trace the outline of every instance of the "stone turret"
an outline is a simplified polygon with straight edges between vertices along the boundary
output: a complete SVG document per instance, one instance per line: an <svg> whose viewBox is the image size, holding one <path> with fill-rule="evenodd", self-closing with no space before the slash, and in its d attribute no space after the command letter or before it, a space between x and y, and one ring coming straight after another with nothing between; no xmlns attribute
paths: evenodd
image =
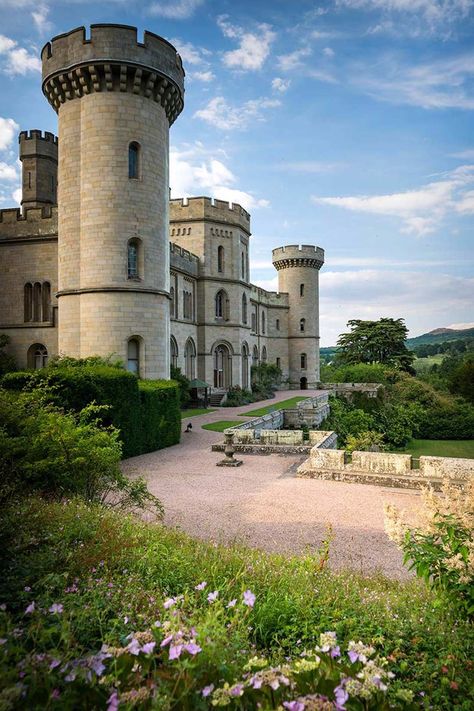
<svg viewBox="0 0 474 711"><path fill-rule="evenodd" d="M92 25L89 39L83 27L53 38L42 50L43 92L58 115L60 144L58 197L59 263L59 353L79 357L114 353L144 378L169 378L169 245L168 241L169 199L169 128L183 108L184 76L181 60L173 46L153 33L145 32L143 42L137 40L137 29L126 25Z"/></svg>
<svg viewBox="0 0 474 711"><path fill-rule="evenodd" d="M289 309L288 335L289 343L289 374L290 388L314 388L319 380L319 270L324 262L324 250L313 245L290 245L274 249L272 253L272 262L278 272L279 292L288 293Z"/></svg>
<svg viewBox="0 0 474 711"><path fill-rule="evenodd" d="M38 208L47 205L55 205L57 201L58 139L51 133L47 132L43 134L39 129L28 131L22 131L19 135L19 157L22 164L22 198L21 203L23 211L29 208Z"/></svg>

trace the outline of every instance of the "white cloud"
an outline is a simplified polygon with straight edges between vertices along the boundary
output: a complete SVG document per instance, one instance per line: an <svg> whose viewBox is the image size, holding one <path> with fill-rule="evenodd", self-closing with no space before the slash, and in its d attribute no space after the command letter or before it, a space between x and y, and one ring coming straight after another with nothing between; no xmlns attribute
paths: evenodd
<svg viewBox="0 0 474 711"><path fill-rule="evenodd" d="M22 194L22 190L21 188L18 188L13 192L12 196L13 200L19 205L21 204Z"/></svg>
<svg viewBox="0 0 474 711"><path fill-rule="evenodd" d="M223 62L226 66L243 71L255 71L261 69L270 52L270 47L276 36L272 30L270 25L263 23L258 26L256 32L246 32L241 28L230 23L226 15L218 17L217 23L226 38L239 40L239 48L223 53Z"/></svg>
<svg viewBox="0 0 474 711"><path fill-rule="evenodd" d="M466 149L466 150L450 154L452 157L459 158L463 160L474 160L474 149Z"/></svg>
<svg viewBox="0 0 474 711"><path fill-rule="evenodd" d="M0 181L18 181L18 174L17 167L14 165L8 164L0 160Z"/></svg>
<svg viewBox="0 0 474 711"><path fill-rule="evenodd" d="M288 79L286 80L279 77L275 77L272 81L271 85L273 90L280 93L285 93L289 88L292 81Z"/></svg>
<svg viewBox="0 0 474 711"><path fill-rule="evenodd" d="M239 204L248 210L268 206L269 202L265 199L257 198L250 193L241 190L236 187L237 178L223 161L225 155L221 151L217 153L207 150L201 144L197 143L190 146L185 146L181 148L171 147L170 154L170 183L172 190L172 198L185 197L206 194L212 197Z"/></svg>
<svg viewBox="0 0 474 711"><path fill-rule="evenodd" d="M18 46L17 41L0 34L0 55L5 58L6 62L1 67L1 71L11 76L19 74L24 75L31 71L41 71L41 61L37 55L29 53L27 49Z"/></svg>
<svg viewBox="0 0 474 711"><path fill-rule="evenodd" d="M188 78L192 80L196 80L208 83L214 80L215 76L211 70L207 70L205 71L193 71L192 73L188 74Z"/></svg>
<svg viewBox="0 0 474 711"><path fill-rule="evenodd" d="M13 119L9 118L4 118L0 117L0 150L4 150L10 147L19 130L19 126Z"/></svg>
<svg viewBox="0 0 474 711"><path fill-rule="evenodd" d="M356 212L395 217L399 218L403 223L402 231L420 236L433 232L438 228L447 212L454 211L464 213L473 212L474 191L465 190L467 185L474 183L474 166L461 166L444 175L444 179L429 183L417 189L403 192L382 195L362 196L327 197L312 196L312 201L316 204L320 204L338 207Z"/></svg>
<svg viewBox="0 0 474 711"><path fill-rule="evenodd" d="M446 328L448 328L456 330L462 330L467 329L474 328L474 322L465 322L461 323L456 323L446 326Z"/></svg>
<svg viewBox="0 0 474 711"><path fill-rule="evenodd" d="M40 4L37 9L32 11L32 18L35 25L40 35L48 34L52 29L52 23L48 19L50 8L45 4Z"/></svg>
<svg viewBox="0 0 474 711"><path fill-rule="evenodd" d="M172 1L160 2L153 2L150 6L148 10L150 14L163 17L169 19L180 20L190 18L195 12L204 2L204 0L170 0Z"/></svg>
<svg viewBox="0 0 474 711"><path fill-rule="evenodd" d="M280 55L277 59L279 68L284 72L291 71L303 65L303 59L311 55L312 51L310 47L304 47L284 55Z"/></svg>
<svg viewBox="0 0 474 711"><path fill-rule="evenodd" d="M241 129L246 127L250 121L264 121L263 110L280 106L281 102L276 99L262 98L248 101L239 106L233 106L228 104L224 97L218 96L210 100L206 107L195 112L194 117L202 119L211 125L222 130L228 130Z"/></svg>
<svg viewBox="0 0 474 711"><path fill-rule="evenodd" d="M334 163L328 163L319 161L307 160L299 161L283 163L278 166L283 170L287 170L304 173L325 173L340 168L342 164Z"/></svg>
<svg viewBox="0 0 474 711"><path fill-rule="evenodd" d="M193 45L192 43L183 41L177 38L173 38L169 41L176 49L180 55L185 65L201 65L206 62L205 57L210 54L209 50Z"/></svg>
<svg viewBox="0 0 474 711"><path fill-rule="evenodd" d="M335 55L335 53L333 49L329 47L325 47L322 51L323 55L329 58L333 58Z"/></svg>

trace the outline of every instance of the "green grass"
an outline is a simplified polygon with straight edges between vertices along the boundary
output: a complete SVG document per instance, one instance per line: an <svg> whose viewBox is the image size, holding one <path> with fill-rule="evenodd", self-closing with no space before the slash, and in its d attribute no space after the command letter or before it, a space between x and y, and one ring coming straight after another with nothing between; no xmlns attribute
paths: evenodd
<svg viewBox="0 0 474 711"><path fill-rule="evenodd" d="M423 455L428 456L439 456L469 458L474 458L474 440L430 440L412 439L403 450L396 450L411 454L415 458Z"/></svg>
<svg viewBox="0 0 474 711"><path fill-rule="evenodd" d="M417 372L423 372L429 369L432 365L437 364L437 365L441 364L443 360L446 356L446 354L438 354L430 356L415 359L413 366Z"/></svg>
<svg viewBox="0 0 474 711"><path fill-rule="evenodd" d="M244 413L240 413L239 416L262 416L269 413L279 409L290 409L296 407L296 404L301 401L307 399L307 397L297 396L292 398L278 402L274 402L267 406Z"/></svg>
<svg viewBox="0 0 474 711"><path fill-rule="evenodd" d="M205 429L218 432L222 432L226 429L242 424L242 422L238 421L227 421L219 421L203 425L202 424L202 428Z"/></svg>
<svg viewBox="0 0 474 711"><path fill-rule="evenodd" d="M211 413L215 411L215 409L209 408L190 408L192 409L182 410L181 413L181 419L185 419L203 414Z"/></svg>

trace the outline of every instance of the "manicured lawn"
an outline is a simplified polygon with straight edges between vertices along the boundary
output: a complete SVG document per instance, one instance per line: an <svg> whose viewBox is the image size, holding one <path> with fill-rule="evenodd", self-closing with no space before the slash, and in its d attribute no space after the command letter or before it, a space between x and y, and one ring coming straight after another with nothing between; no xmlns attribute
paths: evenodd
<svg viewBox="0 0 474 711"><path fill-rule="evenodd" d="M296 404L301 401L307 399L307 397L299 396L278 402L274 402L267 406L244 413L239 413L239 416L262 416L269 413L279 409L290 409L296 407Z"/></svg>
<svg viewBox="0 0 474 711"><path fill-rule="evenodd" d="M205 429L218 432L222 432L226 429L232 427L242 424L242 422L238 421L218 421L216 422L203 425L202 424L202 428Z"/></svg>
<svg viewBox="0 0 474 711"><path fill-rule="evenodd" d="M462 457L460 458L474 458L474 440L429 440L413 439L408 443L403 452L408 453L417 458L422 455L431 456Z"/></svg>
<svg viewBox="0 0 474 711"><path fill-rule="evenodd" d="M209 413L211 413L215 411L215 409L209 408L193 408L195 409L190 408L192 409L182 410L181 413L181 419L185 419L199 415Z"/></svg>

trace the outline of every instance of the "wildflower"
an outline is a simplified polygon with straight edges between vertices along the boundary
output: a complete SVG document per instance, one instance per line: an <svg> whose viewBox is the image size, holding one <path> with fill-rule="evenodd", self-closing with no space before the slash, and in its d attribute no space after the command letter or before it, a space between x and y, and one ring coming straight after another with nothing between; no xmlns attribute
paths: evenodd
<svg viewBox="0 0 474 711"><path fill-rule="evenodd" d="M125 616L124 619L124 624L128 624L129 620L128 616Z"/></svg>
<svg viewBox="0 0 474 711"><path fill-rule="evenodd" d="M7 643L7 639L3 638L0 638L0 646L1 646Z"/></svg>
<svg viewBox="0 0 474 711"><path fill-rule="evenodd" d="M34 612L35 608L35 603L34 601L30 603L25 610L25 614L31 614Z"/></svg>
<svg viewBox="0 0 474 711"><path fill-rule="evenodd" d="M76 673L75 671L71 671L69 674L64 677L65 681L68 682L72 682L74 681L76 677Z"/></svg>
<svg viewBox="0 0 474 711"><path fill-rule="evenodd" d="M129 652L133 655L137 656L139 653L141 648L139 643L134 637L131 642L129 644L127 648Z"/></svg>
<svg viewBox="0 0 474 711"><path fill-rule="evenodd" d="M227 604L227 608L231 608L235 607L236 603L237 603L237 599L233 599Z"/></svg>
<svg viewBox="0 0 474 711"><path fill-rule="evenodd" d="M156 644L155 642L148 642L142 646L141 651L142 653L147 654L152 653Z"/></svg>
<svg viewBox="0 0 474 711"><path fill-rule="evenodd" d="M331 658L337 658L341 656L340 647L338 646L335 647L330 650L330 654Z"/></svg>
<svg viewBox="0 0 474 711"><path fill-rule="evenodd" d="M450 688L454 690L458 690L459 687L457 682L453 681L451 681L450 684Z"/></svg>
<svg viewBox="0 0 474 711"><path fill-rule="evenodd" d="M283 707L289 711L304 711L305 707L304 703L303 703L299 701L296 700L288 702L283 702Z"/></svg>
<svg viewBox="0 0 474 711"><path fill-rule="evenodd" d="M168 645L173 639L173 635L169 635L171 636L166 637L161 643L160 647L162 648Z"/></svg>
<svg viewBox="0 0 474 711"><path fill-rule="evenodd" d="M1 611L5 611L7 606L5 605L7 604L4 603L0 604L0 609Z"/></svg>
<svg viewBox="0 0 474 711"><path fill-rule="evenodd" d="M29 592L31 591L31 587L29 586L25 586L24 589L25 592Z"/></svg>
<svg viewBox="0 0 474 711"><path fill-rule="evenodd" d="M202 651L201 647L194 641L191 641L191 642L185 645L185 650L190 654L193 656L197 654Z"/></svg>
<svg viewBox="0 0 474 711"><path fill-rule="evenodd" d="M119 699L117 691L113 691L109 698L107 702L108 706L107 707L107 711L117 711L117 710L119 706Z"/></svg>
<svg viewBox="0 0 474 711"><path fill-rule="evenodd" d="M336 632L326 632L320 634L320 643L321 651L326 652L330 651L334 647L336 646Z"/></svg>
<svg viewBox="0 0 474 711"><path fill-rule="evenodd" d="M154 622L153 626L157 628L161 627L161 622L158 620Z"/></svg>
<svg viewBox="0 0 474 711"><path fill-rule="evenodd" d="M60 698L60 693L59 689L56 688L52 691L51 695L51 699L56 700Z"/></svg>
<svg viewBox="0 0 474 711"><path fill-rule="evenodd" d="M208 584L204 581L199 584L195 586L195 590L200 591L204 590Z"/></svg>
<svg viewBox="0 0 474 711"><path fill-rule="evenodd" d="M238 697L242 696L244 691L244 687L243 683L237 683L231 687L229 692L231 697Z"/></svg>
<svg viewBox="0 0 474 711"><path fill-rule="evenodd" d="M59 603L53 603L49 609L49 612L53 614L61 614L63 611L63 605Z"/></svg>
<svg viewBox="0 0 474 711"><path fill-rule="evenodd" d="M243 594L243 604L249 607L252 609L255 603L256 597L250 590L246 590Z"/></svg>
<svg viewBox="0 0 474 711"><path fill-rule="evenodd" d="M50 664L49 667L50 670L52 670L57 667L61 664L61 661L57 659L53 659Z"/></svg>
<svg viewBox="0 0 474 711"><path fill-rule="evenodd" d="M344 709L345 705L349 698L348 692L344 689L344 680L341 684L334 689L335 700L337 709L342 711Z"/></svg>
<svg viewBox="0 0 474 711"><path fill-rule="evenodd" d="M209 603L213 603L217 598L219 593L217 592L219 591L215 591L213 592L208 594L207 599Z"/></svg>
<svg viewBox="0 0 474 711"><path fill-rule="evenodd" d="M177 659L179 658L181 654L183 649L183 645L181 644L173 644L175 645L170 645L169 654L169 658L170 660Z"/></svg>
<svg viewBox="0 0 474 711"><path fill-rule="evenodd" d="M210 685L204 687L201 691L201 695L205 698L209 696L212 692L214 689L214 684L210 684Z"/></svg>
<svg viewBox="0 0 474 711"><path fill-rule="evenodd" d="M176 604L177 600L176 598L168 598L163 604L163 605L165 609L169 609L171 607L175 604Z"/></svg>

